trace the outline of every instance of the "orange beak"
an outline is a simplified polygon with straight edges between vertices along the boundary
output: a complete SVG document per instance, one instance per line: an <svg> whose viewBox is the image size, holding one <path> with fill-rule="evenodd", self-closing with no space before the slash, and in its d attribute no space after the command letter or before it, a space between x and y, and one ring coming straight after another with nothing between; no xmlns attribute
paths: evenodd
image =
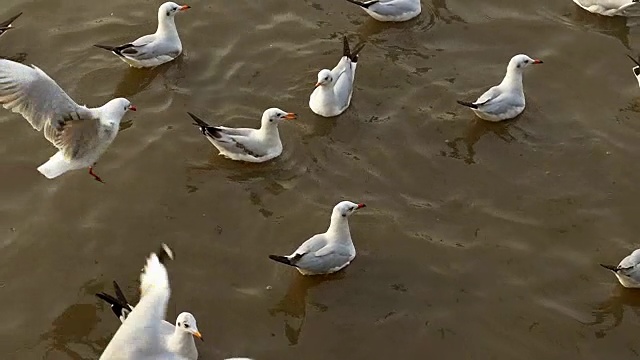
<svg viewBox="0 0 640 360"><path fill-rule="evenodd" d="M544 61L540 60L537 59L533 61L533 64L542 64L543 62Z"/></svg>
<svg viewBox="0 0 640 360"><path fill-rule="evenodd" d="M189 9L192 8L188 5L184 5L179 8L180 11L184 11Z"/></svg>
<svg viewBox="0 0 640 360"><path fill-rule="evenodd" d="M317 87L323 85L319 82L318 81L315 85L316 89Z"/></svg>
<svg viewBox="0 0 640 360"><path fill-rule="evenodd" d="M198 331L197 331L193 333L193 336L198 338L199 339L204 342L204 340L200 332Z"/></svg>
<svg viewBox="0 0 640 360"><path fill-rule="evenodd" d="M294 113L287 113L284 118L290 120L292 120L297 119L297 115Z"/></svg>
<svg viewBox="0 0 640 360"><path fill-rule="evenodd" d="M137 111L137 109L134 105L130 105L129 108L129 110L133 111Z"/></svg>

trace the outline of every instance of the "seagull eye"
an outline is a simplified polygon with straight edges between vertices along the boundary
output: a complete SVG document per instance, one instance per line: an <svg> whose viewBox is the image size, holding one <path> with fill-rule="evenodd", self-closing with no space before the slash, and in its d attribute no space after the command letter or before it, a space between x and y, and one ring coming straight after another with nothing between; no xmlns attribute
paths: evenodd
<svg viewBox="0 0 640 360"><path fill-rule="evenodd" d="M184 328L188 328L187 329L191 326L189 324L185 323L184 326Z"/></svg>
<svg viewBox="0 0 640 360"><path fill-rule="evenodd" d="M181 324L182 323L178 322L178 326L181 326Z"/></svg>

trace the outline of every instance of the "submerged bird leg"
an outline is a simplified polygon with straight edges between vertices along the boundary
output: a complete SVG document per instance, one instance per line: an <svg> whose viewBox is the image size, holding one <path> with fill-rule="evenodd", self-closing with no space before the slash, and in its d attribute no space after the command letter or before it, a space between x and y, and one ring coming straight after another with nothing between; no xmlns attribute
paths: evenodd
<svg viewBox="0 0 640 360"><path fill-rule="evenodd" d="M92 166L90 167L89 168L89 174L97 181L104 183L104 182L98 175L93 172L93 166Z"/></svg>

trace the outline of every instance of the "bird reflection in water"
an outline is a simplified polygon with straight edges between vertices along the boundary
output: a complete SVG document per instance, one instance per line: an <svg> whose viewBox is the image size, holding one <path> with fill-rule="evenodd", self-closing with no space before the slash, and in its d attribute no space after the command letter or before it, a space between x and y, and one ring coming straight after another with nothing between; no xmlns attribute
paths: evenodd
<svg viewBox="0 0 640 360"><path fill-rule="evenodd" d="M473 120L463 136L455 138L456 139L446 141L447 146L451 149L447 156L457 159L463 159L468 164L475 164L476 162L475 158L476 152L474 148L478 141L487 134L493 134L505 142L509 143L517 139L509 131L514 122L517 118L510 121L494 123L478 119ZM466 155L461 154L460 144L461 142L466 149Z"/></svg>
<svg viewBox="0 0 640 360"><path fill-rule="evenodd" d="M597 338L602 338L606 336L608 332L616 328L622 323L625 311L625 307L628 307L636 316L640 316L640 293L638 289L627 289L620 285L616 285L609 299L598 304L592 309L593 321L584 325L593 326L600 328L594 333Z"/></svg>
<svg viewBox="0 0 640 360"><path fill-rule="evenodd" d="M284 331L290 345L297 345L306 317L307 297L309 289L313 288L323 283L343 279L344 277L344 271L328 275L310 276L305 276L295 273L284 297L279 301L277 305L269 310L271 317L281 313L285 315L284 322ZM324 312L328 310L327 306L319 303L309 302L317 311Z"/></svg>

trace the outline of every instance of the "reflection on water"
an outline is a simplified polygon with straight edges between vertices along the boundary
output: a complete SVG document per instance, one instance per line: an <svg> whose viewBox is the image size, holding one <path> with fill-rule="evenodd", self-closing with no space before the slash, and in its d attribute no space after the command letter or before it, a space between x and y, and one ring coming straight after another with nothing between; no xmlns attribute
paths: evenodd
<svg viewBox="0 0 640 360"><path fill-rule="evenodd" d="M341 272L324 276L303 276L295 272L284 297L275 306L269 310L269 315L274 316L280 314L284 315L283 323L285 335L289 341L289 345L297 345L305 322L307 310L307 304L311 305L316 310L320 312L325 312L329 309L325 305L311 301L307 301L307 296L309 290L324 283L344 279L345 273Z"/></svg>
<svg viewBox="0 0 640 360"><path fill-rule="evenodd" d="M446 144L451 150L447 155L452 158L464 160L468 164L476 164L475 158L476 152L474 148L477 143L487 134L493 134L499 139L507 143L513 142L516 138L511 134L510 130L516 120L494 123L475 119L470 122L470 125L463 136L457 137L452 140L446 140ZM460 149L461 144L464 150Z"/></svg>
<svg viewBox="0 0 640 360"><path fill-rule="evenodd" d="M605 337L607 333L621 325L623 321L625 310L631 311L636 317L636 319L640 319L640 294L637 289L629 289L617 284L613 288L611 296L607 300L597 304L593 308L592 313L594 320L586 324L597 329L593 332L597 338Z"/></svg>

